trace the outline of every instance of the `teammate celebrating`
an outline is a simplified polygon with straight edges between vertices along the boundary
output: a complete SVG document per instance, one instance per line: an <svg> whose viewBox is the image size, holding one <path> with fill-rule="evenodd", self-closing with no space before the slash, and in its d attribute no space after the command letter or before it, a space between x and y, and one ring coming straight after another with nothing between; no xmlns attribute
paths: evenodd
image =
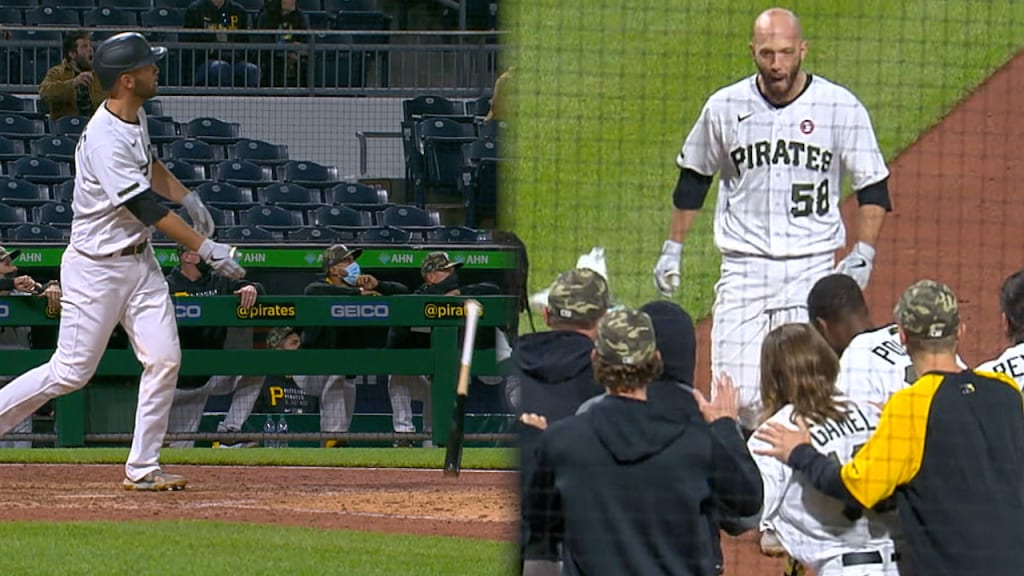
<svg viewBox="0 0 1024 576"><path fill-rule="evenodd" d="M103 42L94 53L94 69L109 97L91 118L77 145L72 234L60 266L63 298L57 349L49 362L24 374L0 390L0 434L5 433L48 400L82 388L93 375L116 324L123 325L142 368L132 446L125 467L124 488L131 490L181 489L188 483L184 477L161 470L158 453L165 438L181 357L174 312L168 289L150 244L151 226L196 252L219 274L233 278L243 277L246 271L233 259L234 248L205 238L213 233L212 218L196 194L186 189L160 162L152 159L143 102L157 94L157 62L166 55L166 47L152 47L140 33L121 33ZM196 225L195 230L158 201L157 194L182 205Z"/></svg>
<svg viewBox="0 0 1024 576"><path fill-rule="evenodd" d="M839 210L841 177L848 174L860 205L854 247L835 270L852 276L862 288L868 284L877 240L886 214L891 208L887 184L889 173L877 143L867 111L855 95L839 85L800 69L807 48L797 16L787 10L771 9L759 15L754 24L751 52L758 73L712 94L676 159L681 170L674 194L670 232L654 270L655 285L664 296L671 296L679 286L683 244L716 172L721 176L714 222L714 242L722 254L721 275L714 304L711 355L712 373L730 372L740 388L741 422L749 429L756 424L759 407L758 366L761 341L771 329L785 323L807 321L805 297L814 281L833 271L835 251L846 244L846 234Z"/></svg>
<svg viewBox="0 0 1024 576"><path fill-rule="evenodd" d="M755 459L764 483L762 518L772 518L777 537L786 551L803 565L813 568L819 576L850 574L845 568L856 565L859 575L897 575L895 546L888 530L898 521L893 513L881 514L856 508L847 509L837 500L825 497L814 489L804 477L770 456L756 455ZM876 428L881 413L877 407L842 396L835 385L839 370L838 358L821 336L808 324L788 324L771 331L763 342L761 391L767 422L795 428L794 419L800 416L810 422L810 440L816 450L842 463L848 462ZM768 448L768 444L754 437L747 442L753 455Z"/></svg>

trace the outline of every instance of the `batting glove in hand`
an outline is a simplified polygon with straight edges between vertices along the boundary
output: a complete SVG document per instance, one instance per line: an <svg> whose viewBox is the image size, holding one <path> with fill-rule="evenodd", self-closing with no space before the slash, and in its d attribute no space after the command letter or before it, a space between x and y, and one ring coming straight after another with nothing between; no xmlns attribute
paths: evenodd
<svg viewBox="0 0 1024 576"><path fill-rule="evenodd" d="M201 235L208 238L212 236L216 228L211 215L199 196L194 192L189 192L181 201L181 205L185 208L192 222L192 227Z"/></svg>
<svg viewBox="0 0 1024 576"><path fill-rule="evenodd" d="M865 289L868 284L873 266L873 259L875 256L875 249L869 245L863 242L857 242L853 247L849 254L837 265L835 272L841 274L845 274L853 278L857 283L861 289Z"/></svg>
<svg viewBox="0 0 1024 576"><path fill-rule="evenodd" d="M661 254L653 271L655 287L665 297L671 297L676 291L680 284L680 269L683 247L682 243L669 240L665 240Z"/></svg>
<svg viewBox="0 0 1024 576"><path fill-rule="evenodd" d="M234 279L239 279L245 277L246 271L235 259L236 251L235 247L219 243L208 239L203 242L198 251L199 256L210 265L215 272L223 276Z"/></svg>

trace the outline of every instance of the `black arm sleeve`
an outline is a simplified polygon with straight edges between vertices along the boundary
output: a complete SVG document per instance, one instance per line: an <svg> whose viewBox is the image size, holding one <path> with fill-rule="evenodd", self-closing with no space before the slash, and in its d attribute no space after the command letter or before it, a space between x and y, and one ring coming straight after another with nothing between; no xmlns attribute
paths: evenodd
<svg viewBox="0 0 1024 576"><path fill-rule="evenodd" d="M788 463L793 470L803 472L814 487L819 491L831 497L839 500L847 506L853 508L863 508L862 504L853 497L843 483L840 475L841 465L837 462L820 453L809 444L801 444L794 449L790 455Z"/></svg>
<svg viewBox="0 0 1024 576"><path fill-rule="evenodd" d="M888 213L892 211L891 201L887 185L888 177L879 182L870 185L856 192L859 206L870 205L877 205L885 208Z"/></svg>
<svg viewBox="0 0 1024 576"><path fill-rule="evenodd" d="M676 208L682 210L697 210L702 208L712 181L713 177L700 174L690 169L684 168L681 172L673 196L673 203Z"/></svg>
<svg viewBox="0 0 1024 576"><path fill-rule="evenodd" d="M151 188L135 196L123 204L140 222L147 226L151 226L160 220L169 213L169 208L158 202L157 197Z"/></svg>
<svg viewBox="0 0 1024 576"><path fill-rule="evenodd" d="M711 484L717 501L721 503L726 513L739 516L750 516L758 513L763 503L763 482L758 467L750 454L734 420L727 418L720 418L710 424L712 439L712 471Z"/></svg>
<svg viewBox="0 0 1024 576"><path fill-rule="evenodd" d="M14 290L14 278L4 278L0 277L0 291L10 291Z"/></svg>
<svg viewBox="0 0 1024 576"><path fill-rule="evenodd" d="M524 560L539 560L555 562L560 560L559 548L564 539L564 524L561 498L556 486L554 470L550 467L543 440L536 450L537 465L529 479L526 491L521 496L521 514Z"/></svg>

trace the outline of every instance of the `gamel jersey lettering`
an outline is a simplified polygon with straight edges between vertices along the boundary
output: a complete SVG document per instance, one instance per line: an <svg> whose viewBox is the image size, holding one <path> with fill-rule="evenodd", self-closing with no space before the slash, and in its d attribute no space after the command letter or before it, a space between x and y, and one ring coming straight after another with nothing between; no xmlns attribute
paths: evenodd
<svg viewBox="0 0 1024 576"><path fill-rule="evenodd" d="M104 102L93 115L79 139L75 156L76 166L71 243L77 251L93 256L111 255L147 239L150 235L148 228L126 209L122 204L151 187L152 156L145 112L140 107L138 124L128 123L108 111Z"/></svg>
<svg viewBox="0 0 1024 576"><path fill-rule="evenodd" d="M714 226L715 243L721 251L777 257L803 256L833 251L845 245L845 231L839 209L841 177L849 175L854 191L886 179L889 173L877 142L867 110L850 91L819 76L808 76L809 85L795 101L779 109L765 100L757 88L755 75L717 91L708 99L697 122L685 140L676 164L707 176L719 173L720 179Z"/></svg>
<svg viewBox="0 0 1024 576"><path fill-rule="evenodd" d="M761 519L770 522L783 545L796 560L817 570L830 559L847 552L877 550L886 545L891 546L891 529L898 527L895 514L878 514L867 510L858 517L844 510L842 503L817 491L802 474L793 474L793 470L772 457L754 454L754 450L766 449L768 445L752 436L747 444L761 472L764 485L764 503ZM847 419L840 421L829 420L810 426L811 443L817 451L845 464L868 439L877 427L881 411L866 403L854 402L840 395L836 401L846 402ZM786 405L768 420L796 429L791 420L793 405Z"/></svg>

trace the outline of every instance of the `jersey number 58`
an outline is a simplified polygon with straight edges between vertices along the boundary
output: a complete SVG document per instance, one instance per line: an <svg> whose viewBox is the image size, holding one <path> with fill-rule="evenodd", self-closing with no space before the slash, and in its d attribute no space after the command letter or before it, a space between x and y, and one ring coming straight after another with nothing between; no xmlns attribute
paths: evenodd
<svg viewBox="0 0 1024 576"><path fill-rule="evenodd" d="M829 179L824 179L817 185L806 183L796 183L792 184L791 198L794 205L790 210L793 217L807 217L814 213L821 217L830 211Z"/></svg>

